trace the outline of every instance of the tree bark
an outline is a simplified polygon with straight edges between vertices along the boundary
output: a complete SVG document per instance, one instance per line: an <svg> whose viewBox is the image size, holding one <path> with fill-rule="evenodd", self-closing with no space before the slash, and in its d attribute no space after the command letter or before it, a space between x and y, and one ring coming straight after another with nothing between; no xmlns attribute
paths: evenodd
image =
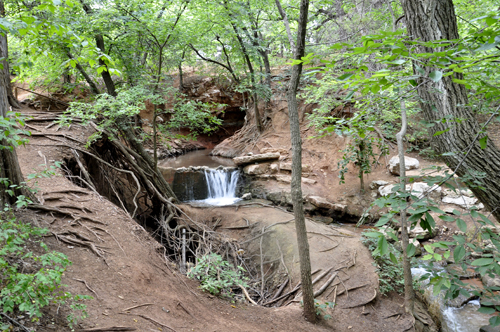
<svg viewBox="0 0 500 332"><path fill-rule="evenodd" d="M301 186L302 164L302 144L299 119L298 106L296 95L302 69L302 63L292 67L292 74L287 93L288 108L289 113L292 149L292 169L291 192L295 221L300 264L302 288L303 293L304 315L306 319L311 322L316 322L316 317L313 287L311 279L311 267L309 250L303 205L302 191ZM301 0L300 9L299 25L297 39L297 44L295 50L294 59L300 59L304 56L305 50L305 39L309 4L309 0Z"/></svg>
<svg viewBox="0 0 500 332"><path fill-rule="evenodd" d="M15 108L19 108L20 106L16 98L13 93L11 83L10 76L10 72L8 60L8 49L7 32L3 31L0 37L0 42L2 45L2 55L5 59L1 63L3 66L2 72L3 71L2 75L5 82L3 83L6 87L7 98L9 105ZM0 17L5 17L5 12L4 1L0 0Z"/></svg>
<svg viewBox="0 0 500 332"><path fill-rule="evenodd" d="M105 70L102 71L101 74L107 89L109 95L116 97L117 95L114 82L109 72L108 67L104 61L100 58L99 59L99 65L105 67ZM104 39L102 35L98 33L95 37L96 42L96 46L100 49L102 53L105 53L105 48Z"/></svg>
<svg viewBox="0 0 500 332"><path fill-rule="evenodd" d="M295 50L295 46L293 41L293 37L291 31L287 15L285 11L283 9L279 0L275 0L278 11L280 14L284 23L288 38L291 50Z"/></svg>
<svg viewBox="0 0 500 332"><path fill-rule="evenodd" d="M407 219L406 210L401 212L401 233L403 257L404 290L405 294L405 309L407 313L413 313L414 307L414 301L415 295L413 285L410 260L407 253L407 250L409 242L409 238L407 224ZM397 140L400 169L400 183L401 187L400 191L404 194L406 189L406 172L404 155L405 151L403 141L407 128L407 119L405 101L401 99L401 114L402 122L401 131L396 136Z"/></svg>
<svg viewBox="0 0 500 332"><path fill-rule="evenodd" d="M34 196L26 189L23 187L13 187L14 195L9 195L7 192L8 186L13 185L20 185L24 182L22 173L20 168L16 151L12 146L8 146L8 144L5 140L1 140L0 145L7 148L0 149L0 178L8 179L7 187L0 183L0 208L2 209L8 205L11 205L15 203L18 195L24 195L34 200ZM9 102L10 80L10 76L8 70L6 72L5 67L0 72L0 116L7 117L7 113L10 108ZM8 58L8 51L6 34L0 36L0 57Z"/></svg>
<svg viewBox="0 0 500 332"><path fill-rule="evenodd" d="M77 70L81 73L84 78L89 85L89 86L94 94L100 94L100 92L97 86L90 76L86 73L85 69L77 62L76 65ZM73 58L72 54L68 51L67 50L67 55L70 59L74 59Z"/></svg>
<svg viewBox="0 0 500 332"><path fill-rule="evenodd" d="M457 174L462 177L468 175L478 182L482 188L474 186L470 188L478 199L491 211L496 218L500 219L500 190L498 186L500 182L500 152L490 140L485 149L481 149L476 137L481 127L470 109L463 106L468 104L467 92L465 86L453 82L451 78L462 79L462 74L455 73L451 76L443 77L438 83L430 82L420 85L424 79L420 79L418 91L422 111L426 120L430 123L438 122L431 130L431 134L450 129L442 134L434 137L431 143L434 150L440 154L447 152L455 152L455 155L449 155L443 156L444 162L453 170L457 169ZM402 4L405 14L408 32L415 40L430 41L445 39L450 40L459 38L456 17L452 0L436 0L428 3L422 1L404 0ZM432 49L425 47L420 47L419 52L440 52L444 49ZM436 69L429 67L423 67L427 74ZM484 173L485 177L477 176L477 172ZM455 121L458 117L464 121ZM470 147L470 152L464 154ZM447 119L443 124L442 119ZM479 137L484 137L483 133Z"/></svg>

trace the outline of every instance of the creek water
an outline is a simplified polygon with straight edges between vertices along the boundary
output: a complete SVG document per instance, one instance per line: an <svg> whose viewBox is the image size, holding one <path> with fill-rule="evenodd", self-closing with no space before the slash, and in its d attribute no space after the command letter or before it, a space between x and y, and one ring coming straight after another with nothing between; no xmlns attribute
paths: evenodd
<svg viewBox="0 0 500 332"><path fill-rule="evenodd" d="M429 308L433 307L439 310L439 314L441 319L441 331L446 332L478 332L481 327L489 324L490 315L480 313L476 310L480 307L480 300L473 300L458 308L447 306L444 299L444 290L436 295L433 292L433 286L428 284L427 282L422 282L420 289L424 292L424 296L429 304ZM429 271L421 267L411 268L413 277L419 277Z"/></svg>
<svg viewBox="0 0 500 332"><path fill-rule="evenodd" d="M210 156L211 150L206 150L196 150L177 157L165 159L159 163L159 166L176 168L177 170L174 176L173 190L182 201L189 202L193 205L200 206L222 206L231 205L241 200L237 195L238 182L240 178L240 173L232 160L233 159Z"/></svg>
<svg viewBox="0 0 500 332"><path fill-rule="evenodd" d="M161 160L158 164L159 166L176 168L194 166L207 166L211 168L215 168L219 166L223 166L234 167L235 165L232 159L228 158L218 157L209 155L212 150L210 149L203 150L197 150L189 152L185 154L174 157L168 158Z"/></svg>

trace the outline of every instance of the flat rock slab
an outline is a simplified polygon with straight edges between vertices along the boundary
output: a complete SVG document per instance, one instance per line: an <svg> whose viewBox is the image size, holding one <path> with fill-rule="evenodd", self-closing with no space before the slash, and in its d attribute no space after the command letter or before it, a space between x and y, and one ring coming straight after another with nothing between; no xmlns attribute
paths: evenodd
<svg viewBox="0 0 500 332"><path fill-rule="evenodd" d="M400 157L396 156L390 159L389 164L389 170L391 174L400 176L399 167L399 158ZM405 169L407 170L418 169L419 167L419 162L417 159L406 156L404 157L405 163Z"/></svg>
<svg viewBox="0 0 500 332"><path fill-rule="evenodd" d="M246 165L248 164L262 162L264 161L277 160L281 157L279 153L266 153L264 154L258 154L249 156L245 156L233 158L234 163L238 166Z"/></svg>

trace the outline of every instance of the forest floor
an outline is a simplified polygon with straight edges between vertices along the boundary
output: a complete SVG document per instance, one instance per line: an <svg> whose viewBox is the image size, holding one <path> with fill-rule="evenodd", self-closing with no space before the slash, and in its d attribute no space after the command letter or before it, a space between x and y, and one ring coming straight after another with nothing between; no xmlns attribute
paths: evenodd
<svg viewBox="0 0 500 332"><path fill-rule="evenodd" d="M44 238L50 248L66 254L73 263L65 273L63 282L73 294L91 295L95 299L86 301L89 317L79 324L76 330L122 326L135 328L139 331L337 331L403 331L412 326L409 319L400 318L402 299L397 295L386 297L378 294L376 299L368 305L355 305L371 297L379 286L369 253L356 236L345 238L335 253L312 254L313 268L327 268L340 265L345 259L354 257L356 264L346 272L346 287L368 285L365 289L346 293L337 299L338 306L332 311L327 311L333 318L314 325L303 320L300 303L278 308L265 308L242 303L233 303L197 290L198 283L180 274L176 266L165 259L163 248L144 228L139 225L124 211L96 193L78 186L60 174L54 177L33 179L29 184L38 188L37 196L42 204L71 212L76 220L45 212L23 211L23 217L57 235ZM29 121L30 129L33 134L28 145L17 149L20 163L24 176L44 170L55 161L63 161L71 157L68 136L84 142L91 133L91 129L75 124L68 128L47 127L53 120ZM242 207L238 210L231 208L210 209L210 213L224 216L223 226L237 225L244 218L265 224L289 220L291 215L274 208L256 207ZM70 331L65 322L68 309L50 307L44 320L32 326L38 331ZM330 248L329 240L313 235L310 239L313 253ZM68 234L80 236L88 246L78 246L64 242ZM278 236L294 237L294 227L291 223L280 228ZM24 108L20 111L26 116L45 117L47 113ZM193 210L192 215L206 215L206 211L187 208ZM237 238L245 235L237 232L233 234ZM323 225L317 225L313 227L330 227Z"/></svg>

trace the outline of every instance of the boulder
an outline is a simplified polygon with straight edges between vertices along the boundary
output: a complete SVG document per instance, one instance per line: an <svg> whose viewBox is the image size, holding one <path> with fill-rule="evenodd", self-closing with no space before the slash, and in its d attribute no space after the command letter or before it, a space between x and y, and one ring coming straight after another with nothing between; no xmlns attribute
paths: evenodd
<svg viewBox="0 0 500 332"><path fill-rule="evenodd" d="M500 287L500 276L493 274L490 276L487 272L481 279L483 283L486 287Z"/></svg>
<svg viewBox="0 0 500 332"><path fill-rule="evenodd" d="M443 197L442 202L445 203L457 205L463 208L467 208L476 207L477 209L481 209L485 206L481 203L475 205L478 201L478 199L474 197L463 196L455 197L450 196L447 196Z"/></svg>
<svg viewBox="0 0 500 332"><path fill-rule="evenodd" d="M424 230L421 226L416 226L415 228L411 229L409 229L409 237L412 238L416 238L422 240L427 240L432 238L436 236L439 229L435 228L432 233L432 235L428 230Z"/></svg>
<svg viewBox="0 0 500 332"><path fill-rule="evenodd" d="M265 174L268 172L269 168L269 164L268 163L264 163L262 164L258 164L248 165L243 168L243 172L246 174L251 175L260 175Z"/></svg>
<svg viewBox="0 0 500 332"><path fill-rule="evenodd" d="M407 190L411 190L412 194L420 198L429 193L429 197L435 200L439 200L441 197L442 188L437 185L431 186L424 182L416 182L410 185L407 185Z"/></svg>
<svg viewBox="0 0 500 332"><path fill-rule="evenodd" d="M262 162L264 161L277 160L281 157L279 153L266 153L264 154L258 154L249 156L245 156L233 158L234 163L238 166L241 166L249 164Z"/></svg>
<svg viewBox="0 0 500 332"><path fill-rule="evenodd" d="M369 187L371 190L375 190L383 186L385 186L389 184L389 182L381 180L375 180L377 181L372 181L369 186Z"/></svg>
<svg viewBox="0 0 500 332"><path fill-rule="evenodd" d="M378 193L379 191L380 196L384 197L387 196L392 193L392 191L395 186L394 184L389 184L391 185L386 185L378 188Z"/></svg>
<svg viewBox="0 0 500 332"><path fill-rule="evenodd" d="M399 163L399 158L400 157L396 156L390 159L389 164L389 170L391 174L400 176ZM419 162L417 159L405 156L405 168L406 170L417 169L419 168Z"/></svg>
<svg viewBox="0 0 500 332"><path fill-rule="evenodd" d="M242 195L241 199L246 200L251 200L252 198L252 194L250 193L244 193L246 194Z"/></svg>
<svg viewBox="0 0 500 332"><path fill-rule="evenodd" d="M443 191L443 195L446 196L453 198L459 198L462 196L466 196L472 198L474 198L475 197L471 190L461 188L463 189L457 190L446 189Z"/></svg>

